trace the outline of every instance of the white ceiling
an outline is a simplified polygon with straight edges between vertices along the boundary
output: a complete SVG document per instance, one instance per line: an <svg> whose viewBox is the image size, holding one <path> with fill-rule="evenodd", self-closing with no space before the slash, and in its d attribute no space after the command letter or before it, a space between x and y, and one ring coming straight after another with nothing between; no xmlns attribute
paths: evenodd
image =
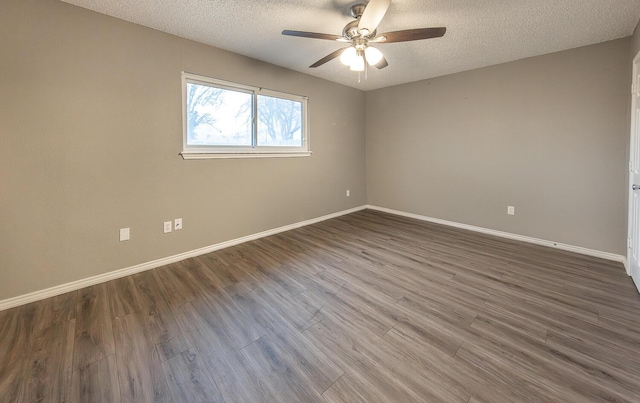
<svg viewBox="0 0 640 403"><path fill-rule="evenodd" d="M448 32L441 38L403 43L382 44L378 46L390 63L384 70L370 69L367 79L358 83L358 74L351 71L336 59L316 69L307 68L314 62L345 45L333 41L281 36L284 29L340 34L344 25L352 20L349 14L350 6L359 2L343 0L136 0L63 0L63 1L152 28L308 74L364 90L370 90L434 77L625 37L631 35L640 17L640 0L394 0L378 29L378 33L414 28L446 26Z"/></svg>

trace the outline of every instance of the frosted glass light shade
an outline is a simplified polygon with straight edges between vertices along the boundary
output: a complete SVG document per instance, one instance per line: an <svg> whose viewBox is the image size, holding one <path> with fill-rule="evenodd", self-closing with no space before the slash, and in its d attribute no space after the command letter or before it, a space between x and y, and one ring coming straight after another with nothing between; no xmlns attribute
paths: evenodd
<svg viewBox="0 0 640 403"><path fill-rule="evenodd" d="M353 47L349 47L343 51L340 57L340 62L347 66L351 66L352 63L356 56L356 49Z"/></svg>
<svg viewBox="0 0 640 403"><path fill-rule="evenodd" d="M381 60L383 56L381 52L376 48L370 46L365 49L365 53L367 61L369 65L373 65L377 64Z"/></svg>
<svg viewBox="0 0 640 403"><path fill-rule="evenodd" d="M364 71L365 64L363 55L357 55L354 59L350 67L350 70L355 71Z"/></svg>

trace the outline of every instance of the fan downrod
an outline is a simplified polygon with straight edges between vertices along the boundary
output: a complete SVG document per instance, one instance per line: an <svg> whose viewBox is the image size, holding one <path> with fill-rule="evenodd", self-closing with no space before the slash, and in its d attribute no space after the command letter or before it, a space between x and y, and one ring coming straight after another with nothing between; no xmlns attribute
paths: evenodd
<svg viewBox="0 0 640 403"><path fill-rule="evenodd" d="M358 19L362 16L366 7L366 4L359 3L354 5L350 8L350 12L352 17Z"/></svg>

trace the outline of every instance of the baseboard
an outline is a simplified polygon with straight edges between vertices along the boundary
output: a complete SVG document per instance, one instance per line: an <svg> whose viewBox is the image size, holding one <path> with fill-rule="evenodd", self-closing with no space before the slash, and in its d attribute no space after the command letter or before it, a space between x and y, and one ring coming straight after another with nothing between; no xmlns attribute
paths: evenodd
<svg viewBox="0 0 640 403"><path fill-rule="evenodd" d="M508 239L526 242L577 253L622 263L626 266L626 258L621 255L595 250L577 246L546 240L501 231L459 223L401 211L367 204L366 208L369 209L420 220L468 230L472 231L496 236Z"/></svg>
<svg viewBox="0 0 640 403"><path fill-rule="evenodd" d="M624 261L623 262L625 270L628 276L631 276L631 274L628 257L624 257ZM639 291L640 293L640 288Z"/></svg>
<svg viewBox="0 0 640 403"><path fill-rule="evenodd" d="M0 301L0 311L62 294L130 275L159 267L243 243L287 231L356 212L365 209L366 205L307 220L257 233L186 252L121 269L41 290Z"/></svg>
<svg viewBox="0 0 640 403"><path fill-rule="evenodd" d="M0 311L62 294L130 275L145 271L243 243L320 222L366 209L374 210L415 219L473 231L509 239L516 240L563 250L623 263L627 267L626 257L620 255L526 236L459 223L372 205L364 205L358 207L307 220L257 233L171 256L147 262L53 287L0 301Z"/></svg>

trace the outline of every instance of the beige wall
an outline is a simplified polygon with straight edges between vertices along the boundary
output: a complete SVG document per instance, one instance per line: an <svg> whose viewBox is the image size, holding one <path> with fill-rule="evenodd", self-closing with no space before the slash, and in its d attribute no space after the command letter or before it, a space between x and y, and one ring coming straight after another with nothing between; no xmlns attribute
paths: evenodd
<svg viewBox="0 0 640 403"><path fill-rule="evenodd" d="M626 221L626 146L628 142L629 38L370 92L366 94L367 188L369 204L477 226L625 255ZM507 205L515 205L516 216L506 215Z"/></svg>
<svg viewBox="0 0 640 403"><path fill-rule="evenodd" d="M634 33L632 37L632 43L631 47L632 51L632 60L640 51L640 22L639 22L635 29Z"/></svg>
<svg viewBox="0 0 640 403"><path fill-rule="evenodd" d="M179 253L365 204L364 92L297 73L52 0L2 0L0 10L0 300ZM227 80L309 96L310 127L313 157L303 158L184 161L179 155L182 139L180 74L182 70ZM161 222L182 217L185 229L163 236ZM118 228L131 226L132 238L129 242L118 242ZM345 198L345 189L351 189L351 198Z"/></svg>

